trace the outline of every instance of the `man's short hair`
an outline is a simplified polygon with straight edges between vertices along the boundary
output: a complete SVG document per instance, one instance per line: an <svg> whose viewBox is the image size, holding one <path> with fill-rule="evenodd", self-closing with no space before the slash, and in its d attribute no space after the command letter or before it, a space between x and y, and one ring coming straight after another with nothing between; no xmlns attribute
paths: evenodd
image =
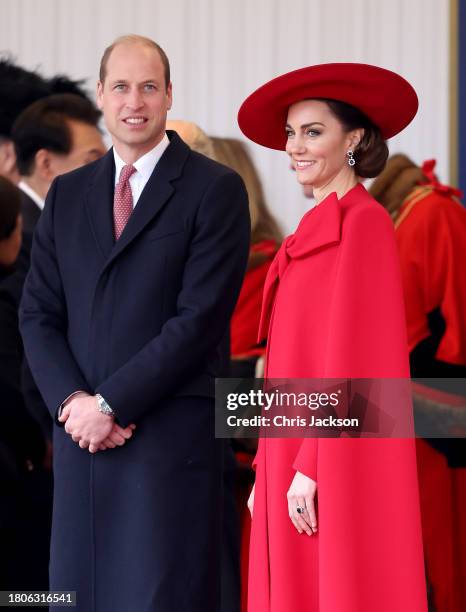
<svg viewBox="0 0 466 612"><path fill-rule="evenodd" d="M18 117L13 126L11 135L14 143L17 159L17 166L21 175L27 176L33 173L35 156L40 149L45 149L57 154L69 154L72 148L72 134L68 121L73 120L97 127L101 114L92 102L75 94L56 94L39 100L30 106Z"/></svg>
<svg viewBox="0 0 466 612"><path fill-rule="evenodd" d="M83 80L73 80L64 75L56 75L48 80L36 71L27 70L16 64L10 54L0 55L0 89L2 93L0 99L0 139L10 139L12 125L21 112L38 100L50 95L61 93L73 93L89 100L89 96L83 88Z"/></svg>
<svg viewBox="0 0 466 612"><path fill-rule="evenodd" d="M101 60L99 74L99 79L103 84L106 77L107 65L110 55L115 47L121 44L140 44L152 48L158 52L164 67L165 85L167 89L170 82L170 67L168 58L165 52L156 42L149 38L143 36L132 34L120 36L109 46L105 50Z"/></svg>

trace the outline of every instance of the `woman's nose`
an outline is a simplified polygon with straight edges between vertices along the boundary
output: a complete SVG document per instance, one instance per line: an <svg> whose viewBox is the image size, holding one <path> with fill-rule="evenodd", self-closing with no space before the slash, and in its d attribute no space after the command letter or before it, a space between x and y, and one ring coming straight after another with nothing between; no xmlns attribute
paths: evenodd
<svg viewBox="0 0 466 612"><path fill-rule="evenodd" d="M303 138L300 136L296 136L291 139L288 140L287 146L286 148L289 154L299 154L304 152L305 150L305 146Z"/></svg>

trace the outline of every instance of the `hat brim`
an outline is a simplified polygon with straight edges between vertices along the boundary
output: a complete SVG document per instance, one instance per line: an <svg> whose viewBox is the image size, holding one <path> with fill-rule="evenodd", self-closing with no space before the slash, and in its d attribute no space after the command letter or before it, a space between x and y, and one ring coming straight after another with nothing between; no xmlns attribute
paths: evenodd
<svg viewBox="0 0 466 612"><path fill-rule="evenodd" d="M286 145L286 136L285 127L289 107L296 102L306 99L324 98L338 100L354 106L366 115L380 130L385 140L401 132L413 120L418 108L418 100L415 90L403 77L389 70L367 64L351 63L332 63L312 66L293 71L273 79L256 90L243 103L238 114L238 122L241 130L249 139L268 148L284 150Z"/></svg>

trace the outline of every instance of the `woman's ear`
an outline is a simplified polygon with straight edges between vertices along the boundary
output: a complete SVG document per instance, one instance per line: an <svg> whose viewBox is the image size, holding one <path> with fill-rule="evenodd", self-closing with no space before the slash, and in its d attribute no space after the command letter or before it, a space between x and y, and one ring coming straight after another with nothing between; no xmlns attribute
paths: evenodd
<svg viewBox="0 0 466 612"><path fill-rule="evenodd" d="M354 151L360 143L364 135L364 128L357 128L359 129L352 130L349 134L349 148Z"/></svg>

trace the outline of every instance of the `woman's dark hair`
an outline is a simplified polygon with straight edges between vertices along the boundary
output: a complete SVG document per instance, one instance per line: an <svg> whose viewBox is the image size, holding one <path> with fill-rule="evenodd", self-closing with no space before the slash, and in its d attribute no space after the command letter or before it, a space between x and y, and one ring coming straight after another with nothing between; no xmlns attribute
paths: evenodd
<svg viewBox="0 0 466 612"><path fill-rule="evenodd" d="M20 211L21 197L19 189L7 179L1 176L0 177L0 241L9 238L15 228Z"/></svg>
<svg viewBox="0 0 466 612"><path fill-rule="evenodd" d="M360 142L353 152L356 163L354 167L356 174L363 178L372 178L378 175L384 168L389 154L389 150L380 130L366 115L356 108L349 104L337 100L329 99L319 99L327 104L333 114L340 122L346 132L360 128L364 128L364 135Z"/></svg>

